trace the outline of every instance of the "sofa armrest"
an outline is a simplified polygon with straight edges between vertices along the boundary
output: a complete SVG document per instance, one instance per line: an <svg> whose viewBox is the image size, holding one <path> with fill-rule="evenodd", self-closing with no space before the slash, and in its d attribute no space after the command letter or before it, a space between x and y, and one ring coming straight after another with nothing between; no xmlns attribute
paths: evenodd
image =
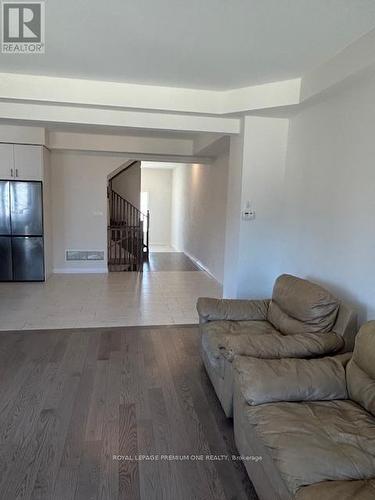
<svg viewBox="0 0 375 500"><path fill-rule="evenodd" d="M205 323L209 321L226 320L240 321L253 320L266 320L270 300L250 300L228 299L218 299L202 297L197 300L197 310L199 315L200 323Z"/></svg>
<svg viewBox="0 0 375 500"><path fill-rule="evenodd" d="M345 371L345 366L351 356L347 354L330 357L311 359L297 359L293 358L275 359L262 359L240 356L236 357L234 362L235 378L241 392L249 405L257 405L267 403L285 401L308 401L344 399L348 398Z"/></svg>

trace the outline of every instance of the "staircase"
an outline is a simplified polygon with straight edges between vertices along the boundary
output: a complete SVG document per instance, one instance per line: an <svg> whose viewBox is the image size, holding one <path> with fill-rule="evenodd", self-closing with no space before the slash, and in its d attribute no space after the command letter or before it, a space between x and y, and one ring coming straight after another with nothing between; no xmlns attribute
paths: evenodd
<svg viewBox="0 0 375 500"><path fill-rule="evenodd" d="M142 271L144 262L149 260L149 230L150 218L149 211L145 214L109 187L108 189L109 211L108 242L108 267L109 271Z"/></svg>

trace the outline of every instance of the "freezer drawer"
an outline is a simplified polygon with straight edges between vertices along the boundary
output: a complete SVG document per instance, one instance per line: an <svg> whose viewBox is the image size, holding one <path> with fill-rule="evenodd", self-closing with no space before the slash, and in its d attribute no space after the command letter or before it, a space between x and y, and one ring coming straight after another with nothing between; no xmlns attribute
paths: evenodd
<svg viewBox="0 0 375 500"><path fill-rule="evenodd" d="M12 281L13 277L12 268L12 252L11 237L0 237L0 281Z"/></svg>
<svg viewBox="0 0 375 500"><path fill-rule="evenodd" d="M10 185L9 181L0 181L0 235L8 235L11 233L10 214Z"/></svg>
<svg viewBox="0 0 375 500"><path fill-rule="evenodd" d="M13 277L14 281L44 281L44 262L43 237L12 237L13 263Z"/></svg>
<svg viewBox="0 0 375 500"><path fill-rule="evenodd" d="M10 183L11 209L11 219L12 235L27 236L29 235L36 236L43 234L43 220L42 197L42 184L39 182L29 182L15 181Z"/></svg>

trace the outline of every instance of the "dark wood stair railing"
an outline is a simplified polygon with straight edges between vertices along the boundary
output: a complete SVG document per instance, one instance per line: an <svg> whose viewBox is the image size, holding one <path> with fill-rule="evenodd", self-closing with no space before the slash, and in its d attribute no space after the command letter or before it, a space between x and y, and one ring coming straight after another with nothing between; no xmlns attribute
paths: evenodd
<svg viewBox="0 0 375 500"><path fill-rule="evenodd" d="M125 199L112 189L108 187L109 211L108 242L108 267L110 271L142 271L143 267L143 263L149 259L149 238L150 216L149 211L145 214L127 200Z"/></svg>

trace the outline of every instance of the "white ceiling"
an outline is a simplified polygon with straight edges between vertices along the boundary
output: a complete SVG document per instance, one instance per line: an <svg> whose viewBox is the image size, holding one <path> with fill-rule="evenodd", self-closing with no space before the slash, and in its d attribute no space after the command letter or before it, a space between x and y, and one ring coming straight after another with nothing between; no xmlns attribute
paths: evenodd
<svg viewBox="0 0 375 500"><path fill-rule="evenodd" d="M297 77L314 68L375 27L375 0L112 0L108 2L101 0L47 0L46 5L46 55L0 55L0 71L37 74L182 87L218 89L227 89Z"/></svg>

